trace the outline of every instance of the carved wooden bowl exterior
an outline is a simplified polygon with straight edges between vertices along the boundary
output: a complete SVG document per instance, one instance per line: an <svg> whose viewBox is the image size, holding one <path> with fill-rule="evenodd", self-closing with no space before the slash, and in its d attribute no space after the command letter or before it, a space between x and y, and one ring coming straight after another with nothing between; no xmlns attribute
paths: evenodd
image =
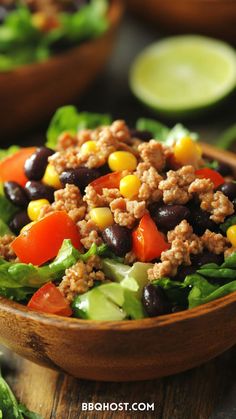
<svg viewBox="0 0 236 419"><path fill-rule="evenodd" d="M236 42L236 4L235 0L180 0L176 1L170 0L126 0L130 9L141 17L149 20L156 24L157 29L163 29L171 33L195 33L213 36L225 39L234 43Z"/></svg>
<svg viewBox="0 0 236 419"><path fill-rule="evenodd" d="M0 130L1 137L17 134L22 131L27 130L43 121L47 118L50 118L58 107L70 103L75 102L81 94L102 70L109 56L112 49L117 28L121 18L123 10L123 5L121 0L112 0L109 11L109 17L110 27L108 31L99 38L83 43L79 46L70 49L66 52L56 55L44 62L27 65L6 73L0 73L0 113L1 117Z"/></svg>
<svg viewBox="0 0 236 419"><path fill-rule="evenodd" d="M116 322L99 322L65 318L57 316L36 313L17 303L0 298L0 339L3 344L25 358L44 366L61 370L76 377L93 380L116 381L146 380L177 373L199 365L211 359L236 344L236 292L222 298L193 309L173 314L141 320ZM235 169L236 165L235 154L220 151L208 145L203 145L203 149L207 155L227 163Z"/></svg>

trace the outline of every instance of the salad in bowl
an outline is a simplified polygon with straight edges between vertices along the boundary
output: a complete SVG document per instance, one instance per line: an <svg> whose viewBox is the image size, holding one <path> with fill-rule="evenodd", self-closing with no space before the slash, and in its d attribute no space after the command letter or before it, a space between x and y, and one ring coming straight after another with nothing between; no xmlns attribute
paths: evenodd
<svg viewBox="0 0 236 419"><path fill-rule="evenodd" d="M154 120L140 118L132 129L122 120L112 121L109 115L104 115L79 112L71 105L58 110L52 120L47 133L47 141L44 147L20 148L16 146L1 151L0 172L1 189L0 202L0 295L26 304L29 309L64 316L71 316L83 319L116 321L139 319L190 309L236 291L236 185L231 167L205 158L196 134L190 132L180 124L171 129Z"/></svg>
<svg viewBox="0 0 236 419"><path fill-rule="evenodd" d="M107 14L108 10L108 1L102 0L2 0L0 6L0 72L9 71L23 65L46 60L53 55L64 51L79 44L84 41L90 40L100 36L109 28L109 23Z"/></svg>

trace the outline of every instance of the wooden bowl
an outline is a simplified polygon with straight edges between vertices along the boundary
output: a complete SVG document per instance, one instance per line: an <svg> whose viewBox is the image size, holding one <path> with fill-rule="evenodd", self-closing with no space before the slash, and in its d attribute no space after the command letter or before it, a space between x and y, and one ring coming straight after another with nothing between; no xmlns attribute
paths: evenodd
<svg viewBox="0 0 236 419"><path fill-rule="evenodd" d="M135 13L150 20L156 24L158 29L165 30L172 33L187 33L185 32L198 33L213 36L225 39L229 41L236 42L236 4L235 0L180 0L176 1L170 0L146 0L145 2L142 0L127 0L129 8Z"/></svg>
<svg viewBox="0 0 236 419"><path fill-rule="evenodd" d="M123 12L123 5L121 0L112 0L108 15L110 27L108 31L99 38L87 42L83 42L80 46L69 49L67 52L55 55L47 61L28 65L7 73L0 73L0 133L3 142L5 136L11 136L30 129L34 124L38 124L51 116L59 106L76 101L80 95L94 79L103 68L107 60L112 49L117 28Z"/></svg>
<svg viewBox="0 0 236 419"><path fill-rule="evenodd" d="M236 343L236 291L222 298L190 310L168 315L140 320L113 322L100 322L66 318L34 312L19 304L0 297L0 342L23 357L47 367L61 370L76 377L93 380L112 381L132 381L150 379L177 373L197 366L224 352ZM225 153L207 145L203 145L205 155L227 163L235 170L236 166L235 155L229 152Z"/></svg>

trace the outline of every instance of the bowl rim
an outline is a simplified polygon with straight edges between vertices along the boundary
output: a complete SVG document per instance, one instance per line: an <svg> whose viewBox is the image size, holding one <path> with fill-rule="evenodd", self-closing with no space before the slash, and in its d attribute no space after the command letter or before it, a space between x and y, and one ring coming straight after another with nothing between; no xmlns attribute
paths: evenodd
<svg viewBox="0 0 236 419"><path fill-rule="evenodd" d="M122 15L124 9L123 0L110 0L109 7L107 15L109 23L109 25L107 29L101 36L83 41L83 42L70 48L67 49L61 53L53 54L46 59L42 61L29 63L15 68L9 71L4 72L0 72L0 77L4 77L21 76L26 74L30 71L41 68L46 67L54 63L55 64L61 62L64 58L74 54L76 51L76 54L79 50L94 44L97 41L103 39L118 23Z"/></svg>
<svg viewBox="0 0 236 419"><path fill-rule="evenodd" d="M78 331L82 329L95 330L112 331L117 332L153 329L160 328L174 324L202 318L217 311L222 310L228 306L235 304L236 306L236 291L225 296L204 304L191 309L184 310L179 312L137 320L108 321L91 320L67 317L57 315L38 312L28 308L24 305L0 296L0 318L3 312L8 313L16 317L22 317L23 319L38 322L43 325L51 326L65 330L69 329L74 331Z"/></svg>

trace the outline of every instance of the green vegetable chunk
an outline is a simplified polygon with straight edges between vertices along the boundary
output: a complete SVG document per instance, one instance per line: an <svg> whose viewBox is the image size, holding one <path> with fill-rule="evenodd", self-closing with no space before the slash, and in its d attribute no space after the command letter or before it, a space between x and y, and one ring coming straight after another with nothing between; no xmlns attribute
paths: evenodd
<svg viewBox="0 0 236 419"><path fill-rule="evenodd" d="M119 283L110 283L100 285L85 293L76 297L72 305L75 317L79 317L85 319L96 320L119 321L129 317L133 319L139 319L144 317L144 312L141 301L138 300L133 292L121 286Z"/></svg>
<svg viewBox="0 0 236 419"><path fill-rule="evenodd" d="M101 125L108 125L111 123L111 119L109 115L84 112L79 113L75 106L66 106L58 109L52 119L47 132L47 139L46 146L51 148L55 148L59 137L63 132L67 132L74 135L81 129L89 128L91 129Z"/></svg>

